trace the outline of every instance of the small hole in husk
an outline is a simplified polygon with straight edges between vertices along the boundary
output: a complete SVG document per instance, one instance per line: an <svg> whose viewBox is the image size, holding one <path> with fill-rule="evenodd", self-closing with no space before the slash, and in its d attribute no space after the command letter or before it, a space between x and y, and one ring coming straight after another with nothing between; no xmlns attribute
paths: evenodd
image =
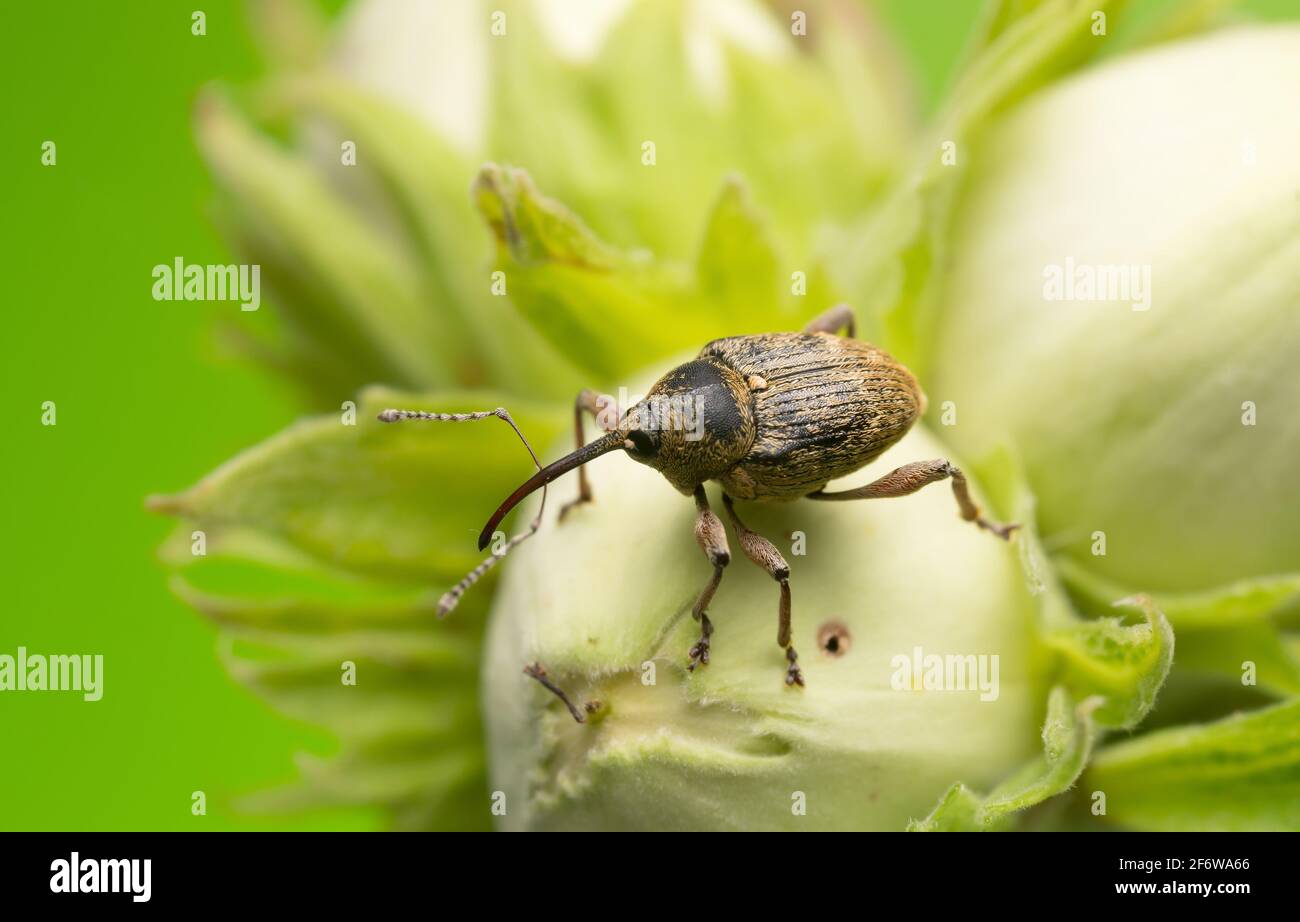
<svg viewBox="0 0 1300 922"><path fill-rule="evenodd" d="M851 644L851 636L846 626L839 621L828 621L819 627L818 636L818 646L824 654L833 657L841 657L847 653Z"/></svg>

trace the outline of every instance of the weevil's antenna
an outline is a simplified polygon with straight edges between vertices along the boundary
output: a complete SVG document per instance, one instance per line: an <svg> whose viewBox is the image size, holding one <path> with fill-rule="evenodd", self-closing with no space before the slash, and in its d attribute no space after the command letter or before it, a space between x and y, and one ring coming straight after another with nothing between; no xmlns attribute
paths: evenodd
<svg viewBox="0 0 1300 922"><path fill-rule="evenodd" d="M478 547L482 551L491 539L495 529L501 521L520 501L540 487L545 491L546 485L560 476L610 451L625 447L624 437L615 430L543 468L515 490L496 510L485 526L479 537ZM543 504L545 495L543 491Z"/></svg>
<svg viewBox="0 0 1300 922"><path fill-rule="evenodd" d="M493 553L471 571L454 586L440 597L436 611L438 617L443 618L454 609L465 592L471 587L513 548L535 534L540 525L545 506L546 492L543 484L542 500L536 516L526 530L514 535L500 551ZM379 421L390 423L406 420L447 421L453 422L473 421L496 417L508 423L524 444L540 474L543 470L538 457L518 426L504 407L499 407L493 410L465 413L443 413L409 410L385 409L378 416ZM487 542L480 540L479 550L483 550ZM500 518L494 519L493 526L498 522ZM488 539L492 535L489 528Z"/></svg>

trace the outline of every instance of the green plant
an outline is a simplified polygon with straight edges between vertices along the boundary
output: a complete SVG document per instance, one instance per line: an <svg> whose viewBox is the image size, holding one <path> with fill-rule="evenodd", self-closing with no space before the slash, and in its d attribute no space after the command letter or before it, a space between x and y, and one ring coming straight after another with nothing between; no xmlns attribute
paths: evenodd
<svg viewBox="0 0 1300 922"><path fill-rule="evenodd" d="M1122 4L991 2L950 95L929 127L915 132L894 102L897 80L842 21L803 51L774 19L744 46L715 29L712 80L701 81L680 39L692 4L637 4L584 64L548 52L527 4L508 6L509 39L493 47L481 131L440 129L331 69L325 39L278 50L284 66L240 101L211 93L198 109L198 139L224 189L222 213L233 242L263 270L284 323L280 341L245 345L293 377L325 412L233 459L188 491L154 504L187 520L169 553L177 590L222 627L232 673L288 713L334 729L342 750L265 804L380 803L402 827L476 828L489 824L489 789L507 792L506 826L875 827L916 829L1066 827L1107 821L1128 828L1289 828L1300 802L1300 729L1292 613L1295 503L1282 472L1295 453L1295 427L1243 430L1236 404L1294 407L1296 166L1277 157L1241 184L1229 210L1158 155L1140 158L1079 118L1143 117L1165 132L1190 119L1184 165L1248 112L1257 138L1294 150L1295 28L1229 32L1127 55L1066 79L1107 46L1094 17ZM770 585L757 574L730 573L717 599L718 650L710 667L689 676L671 654L688 646L682 614L705 567L686 537L691 509L651 475L609 456L592 468L598 502L526 543L508 561L483 648L490 582L442 624L431 618L438 593L476 563L472 535L529 466L505 426L384 427L373 420L386 405L456 412L507 406L536 446L558 445L578 386L627 387L716 335L792 328L841 298L867 313L865 331L921 372L933 414L887 461L957 453L1002 517L1026 522L1018 557L966 533L941 494L897 504L756 512L769 534L805 530L812 548L792 563L801 651L831 617L852 636L851 653L816 661L800 693L771 682ZM1137 333L1135 313L1047 314L1039 291L1044 261L1106 258L1172 267L1168 289ZM890 688L890 660L913 649L1000 656L998 700ZM553 713L518 668L535 657L610 704L605 718L584 729ZM1127 194L1106 170L1147 171L1152 196L1116 251L1059 251L1113 235L1098 204ZM1211 87L1182 110L1160 89L1227 68L1238 76L1234 92ZM209 556L196 560L181 545L195 524L209 532ZM1254 491L1221 485L1242 469L1277 479ZM1252 339L1210 308L1221 300L1251 318ZM1089 553L1096 529L1122 537L1124 553ZM356 142L356 168L339 161L340 138ZM357 663L356 687L339 685L342 660ZM1244 659L1258 667L1258 686L1239 682ZM1187 19L1168 28L1182 35L1209 25Z"/></svg>

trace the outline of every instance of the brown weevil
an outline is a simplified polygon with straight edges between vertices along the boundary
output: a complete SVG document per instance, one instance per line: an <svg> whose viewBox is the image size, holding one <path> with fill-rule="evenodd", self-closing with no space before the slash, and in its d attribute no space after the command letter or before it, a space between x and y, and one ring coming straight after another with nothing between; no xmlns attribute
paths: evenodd
<svg viewBox="0 0 1300 922"><path fill-rule="evenodd" d="M579 470L579 496L560 511L561 521L570 509L594 499L583 464L619 448L634 460L658 470L677 491L694 498L697 509L695 537L714 570L691 608L701 634L688 653L688 670L708 664L713 626L706 613L731 557L724 526L709 504L703 484L711 480L721 484L724 506L745 555L779 583L777 643L786 651L785 685L805 685L791 638L790 567L773 543L746 527L736 512L734 501L854 500L908 495L931 483L950 478L961 518L1007 540L1018 526L987 521L971 497L964 474L945 458L909 463L859 488L827 493L826 484L861 469L901 439L925 410L927 400L913 375L886 352L855 337L854 317L848 306L840 305L815 318L802 332L735 336L709 342L696 357L664 374L645 397L621 414L591 390L582 390L575 402L576 451L544 468L505 409L467 414L440 414L386 409L378 418L389 422L405 419L465 420L498 417L508 422L523 441L539 470L500 504L479 535L479 550L486 548L501 520L525 497L542 488L542 505L528 529L512 538L441 598L438 614L447 614L467 589L512 548L538 530L548 484L568 471ZM584 709L575 706L537 663L524 670L563 700L576 721L584 722ZM583 414L591 414L606 432L599 439L584 445Z"/></svg>

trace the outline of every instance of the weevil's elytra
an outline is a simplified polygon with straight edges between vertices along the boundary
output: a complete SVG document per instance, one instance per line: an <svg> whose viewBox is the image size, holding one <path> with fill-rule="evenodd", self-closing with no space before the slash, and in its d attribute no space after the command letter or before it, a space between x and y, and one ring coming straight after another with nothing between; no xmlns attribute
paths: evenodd
<svg viewBox="0 0 1300 922"><path fill-rule="evenodd" d="M827 482L859 470L900 439L925 410L925 398L913 375L884 352L865 342L819 332L735 337L709 343L702 354L716 358L743 377L759 377L767 386L749 393L757 431L747 453L719 479L725 493L739 500L793 500L820 490Z"/></svg>
<svg viewBox="0 0 1300 922"><path fill-rule="evenodd" d="M673 487L694 499L697 508L695 536L713 571L691 610L702 632L688 653L688 670L708 664L713 626L706 613L731 558L725 528L710 506L703 485L712 480L722 487L723 504L744 554L779 583L777 644L786 651L785 684L802 686L806 683L791 638L790 567L772 542L746 527L735 508L735 501L850 500L904 496L934 482L950 478L961 517L1006 540L1018 526L987 521L971 497L964 474L944 458L906 464L862 487L826 494L826 483L860 470L901 439L924 412L927 400L914 376L886 352L855 337L852 311L842 304L820 315L801 332L728 337L705 344L698 357L665 373L642 401L620 413L608 414L595 391L583 390L575 400L576 451L543 468L505 499L480 534L479 549L485 548L498 524L523 498L571 470L579 470L579 496L561 510L561 520L570 509L594 499L582 465L599 456L621 448L631 459L658 470ZM496 415L514 425L504 409L453 416L389 410L379 417L389 422L404 418L479 419ZM449 608L504 552L485 561L443 598ZM609 430L594 442L584 444L583 414L609 422ZM549 680L541 683L561 699L580 723L580 710ZM536 531L541 510L527 531L510 540L507 551ZM524 670L539 681L546 672L537 664Z"/></svg>

